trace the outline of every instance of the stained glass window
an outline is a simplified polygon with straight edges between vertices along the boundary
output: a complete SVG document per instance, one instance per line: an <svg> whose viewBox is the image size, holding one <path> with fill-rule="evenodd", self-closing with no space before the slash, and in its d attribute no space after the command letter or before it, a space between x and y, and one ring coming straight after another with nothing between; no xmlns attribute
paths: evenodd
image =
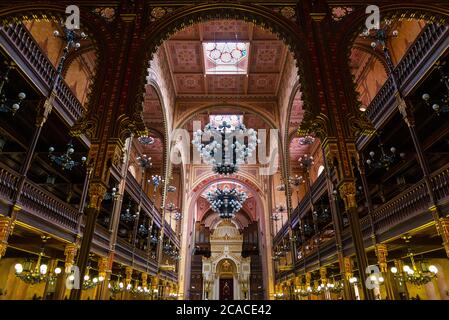
<svg viewBox="0 0 449 320"><path fill-rule="evenodd" d="M207 42L203 43L203 47L205 58L206 74L247 74L247 64L248 48L249 44L241 42Z"/></svg>

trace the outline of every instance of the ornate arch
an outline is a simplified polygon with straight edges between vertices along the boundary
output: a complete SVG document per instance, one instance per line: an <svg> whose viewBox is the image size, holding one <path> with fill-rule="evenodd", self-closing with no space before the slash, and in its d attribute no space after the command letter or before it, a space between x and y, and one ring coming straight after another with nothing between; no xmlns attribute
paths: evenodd
<svg viewBox="0 0 449 320"><path fill-rule="evenodd" d="M230 3L212 3L189 5L173 11L152 23L148 27L144 35L145 43L140 59L144 64L151 60L160 45L171 36L181 29L194 24L219 19L236 19L254 23L273 32L288 46L296 61L304 97L305 107L313 114L319 113L315 104L306 102L312 95L309 91L309 85L305 78L310 77L311 72L305 72L303 62L302 57L307 57L309 54L306 48L301 44L305 43L306 36L297 24L287 19L281 15L261 6L248 4ZM145 80L145 68L138 69L133 73L140 76L136 83L140 83L140 90L142 90ZM140 104L139 100L135 103Z"/></svg>
<svg viewBox="0 0 449 320"><path fill-rule="evenodd" d="M256 109L243 103L207 103L197 107L196 109L189 110L185 115L183 114L176 122L174 127L178 128L182 128L186 123L198 114L202 112L221 107L233 108L235 109L253 114L257 114L260 118L272 128L276 128L278 127L273 118L271 118L264 112L261 113L260 110L256 110Z"/></svg>

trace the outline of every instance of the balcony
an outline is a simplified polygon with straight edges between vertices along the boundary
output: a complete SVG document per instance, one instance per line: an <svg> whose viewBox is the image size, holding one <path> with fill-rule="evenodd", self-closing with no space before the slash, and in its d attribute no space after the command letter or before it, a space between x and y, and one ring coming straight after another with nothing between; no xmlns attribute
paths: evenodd
<svg viewBox="0 0 449 320"><path fill-rule="evenodd" d="M81 217L78 209L58 199L53 195L29 180L25 179L22 193L18 205L21 209L18 213L17 220L21 222L68 241L72 243L77 235L77 230L78 222ZM134 247L124 239L117 238L115 258L117 262L123 263L134 267L140 270L157 273L157 262L153 259L149 258L147 252ZM4 212L8 210L8 206L12 204L13 198L21 178L19 174L2 164L0 164L0 207ZM110 232L99 224L97 223L91 249L95 253L105 256L109 250ZM172 272L164 275L171 279L176 279L177 274ZM84 226L83 219L81 219L81 233L83 232Z"/></svg>
<svg viewBox="0 0 449 320"><path fill-rule="evenodd" d="M298 206L292 211L291 218L291 223L293 228L298 225L299 219L301 217L307 212L311 210L310 195L309 191L301 200ZM313 196L313 200L314 202L318 201L321 196L327 191L326 186L326 181L325 174L321 174L312 185L311 188ZM288 234L288 230L289 226L288 223L285 223L275 236L273 241L275 245L276 244L283 240L281 239Z"/></svg>
<svg viewBox="0 0 449 320"><path fill-rule="evenodd" d="M55 78L56 72L55 68L36 42L23 24L19 23L4 27L0 25L0 40L3 48L7 53L30 79L45 98L49 96L52 79ZM64 80L60 78L55 87L56 96L54 108L57 113L65 120L68 126L72 126L78 118L80 118L84 110L82 105L72 92Z"/></svg>
<svg viewBox="0 0 449 320"><path fill-rule="evenodd" d="M156 208L152 200L142 191L142 209L151 217L158 228L161 228L162 224L162 219L161 214ZM140 194L141 186L134 177L129 173L126 178L126 185L125 190L131 197L134 201L138 203L140 198Z"/></svg>
<svg viewBox="0 0 449 320"><path fill-rule="evenodd" d="M423 179L386 203L374 209L372 213L374 227L378 241L384 241L425 224L433 221L432 216L428 210L430 199L424 180ZM330 240L321 242L308 252L296 262L296 267L300 269L306 267L309 271L320 264L336 261L336 247L335 238ZM447 165L438 170L431 175L430 179L432 187L439 205L446 206L449 199L449 163ZM345 229L342 233L343 250L345 256L351 255L354 251L351 234L349 229ZM369 217L365 216L360 222L365 245L367 248L372 245Z"/></svg>
<svg viewBox="0 0 449 320"><path fill-rule="evenodd" d="M440 57L449 45L449 30L446 26L433 24L428 24L407 51L396 67L394 71L400 84L400 88L405 95L409 94L417 83L418 83ZM379 128L382 124L393 115L396 110L395 91L391 75L379 91L368 107L365 113L368 119L373 123L375 128ZM359 151L368 141L369 137L361 137L357 142Z"/></svg>

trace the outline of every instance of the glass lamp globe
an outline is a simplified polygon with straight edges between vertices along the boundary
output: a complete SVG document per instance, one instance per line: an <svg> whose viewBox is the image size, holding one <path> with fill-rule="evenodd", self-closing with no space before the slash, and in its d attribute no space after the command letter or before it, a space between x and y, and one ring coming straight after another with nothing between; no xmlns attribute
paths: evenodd
<svg viewBox="0 0 449 320"><path fill-rule="evenodd" d="M435 274L438 272L438 268L434 265L430 265L429 267L429 271Z"/></svg>
<svg viewBox="0 0 449 320"><path fill-rule="evenodd" d="M15 266L15 269L16 273L20 274L21 273L23 272L23 265L19 263L18 262Z"/></svg>
<svg viewBox="0 0 449 320"><path fill-rule="evenodd" d="M393 274L396 274L398 271L399 270L395 267L393 267L390 269Z"/></svg>
<svg viewBox="0 0 449 320"><path fill-rule="evenodd" d="M88 281L90 279L89 275L85 275L84 278L85 281Z"/></svg>
<svg viewBox="0 0 449 320"><path fill-rule="evenodd" d="M40 267L40 272L43 276L44 275L47 273L48 268L46 264L42 264Z"/></svg>
<svg viewBox="0 0 449 320"><path fill-rule="evenodd" d="M59 274L62 272L61 268L57 267L56 269L55 267L54 273L58 275Z"/></svg>

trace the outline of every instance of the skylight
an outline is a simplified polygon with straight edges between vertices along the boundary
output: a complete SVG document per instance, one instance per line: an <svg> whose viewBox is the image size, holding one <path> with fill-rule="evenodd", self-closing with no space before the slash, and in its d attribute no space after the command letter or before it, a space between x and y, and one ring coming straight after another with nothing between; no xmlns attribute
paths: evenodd
<svg viewBox="0 0 449 320"><path fill-rule="evenodd" d="M203 46L206 74L246 74L248 64L247 62L249 43L239 42L204 42Z"/></svg>
<svg viewBox="0 0 449 320"><path fill-rule="evenodd" d="M210 115L210 122L213 126L218 127L224 122L222 121L226 121L226 123L231 125L231 129L233 129L237 126L243 123L243 115Z"/></svg>

